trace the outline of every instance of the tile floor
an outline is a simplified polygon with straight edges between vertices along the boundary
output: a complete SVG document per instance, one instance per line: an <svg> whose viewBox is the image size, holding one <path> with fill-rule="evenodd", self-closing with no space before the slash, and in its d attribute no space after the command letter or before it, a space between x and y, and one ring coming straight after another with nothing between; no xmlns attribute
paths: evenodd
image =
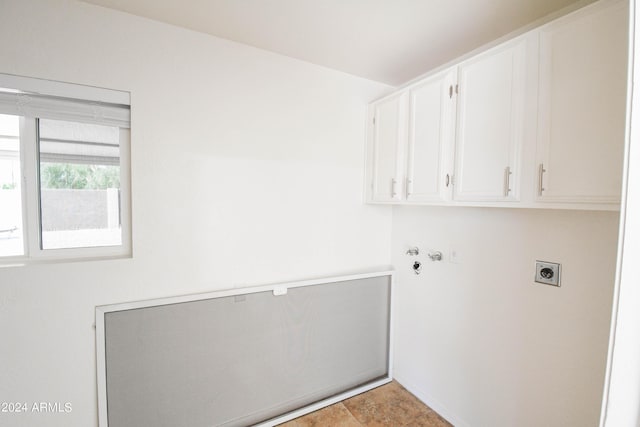
<svg viewBox="0 0 640 427"><path fill-rule="evenodd" d="M388 426L399 427L447 427L451 425L430 408L421 402L398 383L394 381L393 382L361 394L280 425L280 427L384 427Z"/></svg>

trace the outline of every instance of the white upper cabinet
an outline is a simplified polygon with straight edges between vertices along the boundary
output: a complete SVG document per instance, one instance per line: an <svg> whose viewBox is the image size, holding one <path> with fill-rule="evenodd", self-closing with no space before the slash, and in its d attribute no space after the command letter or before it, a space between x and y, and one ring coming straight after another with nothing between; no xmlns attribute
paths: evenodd
<svg viewBox="0 0 640 427"><path fill-rule="evenodd" d="M455 170L454 199L461 201L505 201L518 199L519 190L520 150L523 132L523 113L526 91L525 83L527 40L524 36L499 46L462 63L459 67L457 90L458 94L455 158Z"/></svg>
<svg viewBox="0 0 640 427"><path fill-rule="evenodd" d="M456 75L454 68L437 74L425 80L409 90L410 105L406 189L406 200L410 202L443 202L451 199L451 188L453 171L452 158L454 136L455 100L454 92Z"/></svg>
<svg viewBox="0 0 640 427"><path fill-rule="evenodd" d="M373 128L372 137L373 142L372 163L372 178L371 200L385 202L399 200L404 191L403 184L406 138L406 104L407 98L406 93L401 93L374 103L372 123Z"/></svg>
<svg viewBox="0 0 640 427"><path fill-rule="evenodd" d="M367 201L374 202L449 205L589 209L619 209L625 133L627 79L628 7L626 0L601 0L429 75L372 104L369 111L367 181Z"/></svg>
<svg viewBox="0 0 640 427"><path fill-rule="evenodd" d="M618 203L620 199L623 151L624 147L627 70L627 1L608 1L597 3L553 22L540 29L540 57L537 158L537 201L544 202L585 203Z"/></svg>
<svg viewBox="0 0 640 427"><path fill-rule="evenodd" d="M517 200L519 192L518 188L522 131L522 112L526 92L524 87L527 49L526 37L520 38L490 50L461 64L435 74L406 89L399 94L373 104L373 201L401 201L430 204L461 202L505 202ZM405 105L408 101L408 118L404 118Z"/></svg>

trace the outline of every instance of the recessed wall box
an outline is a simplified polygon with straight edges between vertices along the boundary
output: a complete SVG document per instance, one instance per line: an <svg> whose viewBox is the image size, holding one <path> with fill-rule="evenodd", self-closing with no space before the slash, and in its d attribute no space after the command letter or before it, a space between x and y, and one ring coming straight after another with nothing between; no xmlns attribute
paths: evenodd
<svg viewBox="0 0 640 427"><path fill-rule="evenodd" d="M535 268L535 282L560 287L560 280L561 266L559 263L555 263L540 261L536 261Z"/></svg>

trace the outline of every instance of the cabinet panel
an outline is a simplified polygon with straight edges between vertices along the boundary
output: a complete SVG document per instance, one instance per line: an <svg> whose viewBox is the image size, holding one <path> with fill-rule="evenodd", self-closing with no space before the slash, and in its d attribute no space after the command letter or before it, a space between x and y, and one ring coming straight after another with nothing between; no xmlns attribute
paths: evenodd
<svg viewBox="0 0 640 427"><path fill-rule="evenodd" d="M430 77L418 86L410 90L409 144L408 149L407 174L407 188L406 193L408 201L425 202L434 202L450 200L452 167L451 162L453 148L455 108L454 88L456 75L454 69Z"/></svg>
<svg viewBox="0 0 640 427"><path fill-rule="evenodd" d="M591 209L615 209L619 205L624 144L627 73L627 29L628 4L623 0L602 0L460 62L450 69L435 73L373 104L369 115L367 157L367 200L373 202L390 202L430 204ZM454 88L450 98L449 87Z"/></svg>
<svg viewBox="0 0 640 427"><path fill-rule="evenodd" d="M458 116L456 138L455 190L455 200L478 201L497 201L518 200L519 157L523 126L522 115L525 99L526 38L522 37L509 43L502 45L463 63L459 68L459 85Z"/></svg>
<svg viewBox="0 0 640 427"><path fill-rule="evenodd" d="M373 201L390 201L399 200L403 190L402 174L404 159L404 147L406 143L406 104L407 96L405 92L379 102L374 106L373 157L373 186L372 197Z"/></svg>
<svg viewBox="0 0 640 427"><path fill-rule="evenodd" d="M537 158L538 166L538 200L559 202L618 203L620 198L622 164L624 144L627 70L627 3L620 1L597 4L562 18L544 27L540 33L540 61Z"/></svg>

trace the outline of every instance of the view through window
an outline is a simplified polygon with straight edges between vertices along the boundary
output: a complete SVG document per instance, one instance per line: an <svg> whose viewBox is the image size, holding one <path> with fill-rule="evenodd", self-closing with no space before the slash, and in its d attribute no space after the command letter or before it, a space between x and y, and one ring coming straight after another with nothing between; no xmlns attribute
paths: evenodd
<svg viewBox="0 0 640 427"><path fill-rule="evenodd" d="M119 128L115 127L44 119L39 119L40 190L42 241L42 249L71 248L120 245L122 241L120 199L120 159Z"/></svg>
<svg viewBox="0 0 640 427"><path fill-rule="evenodd" d="M19 130L20 120L18 116L0 114L0 205L3 209L0 209L0 256L12 256L24 254L22 197L21 196L22 180L21 171Z"/></svg>

